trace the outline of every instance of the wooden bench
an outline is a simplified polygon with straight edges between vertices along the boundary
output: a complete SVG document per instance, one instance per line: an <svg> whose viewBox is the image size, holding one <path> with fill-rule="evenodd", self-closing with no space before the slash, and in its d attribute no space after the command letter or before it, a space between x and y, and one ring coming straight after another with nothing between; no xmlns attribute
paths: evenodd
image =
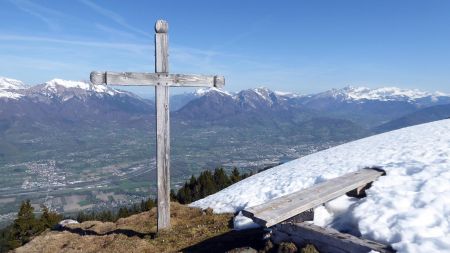
<svg viewBox="0 0 450 253"><path fill-rule="evenodd" d="M260 205L248 208L242 211L243 215L250 218L255 222L261 226L270 227L275 226L272 230L272 238L275 243L280 243L284 241L292 241L299 245L313 243L322 253L356 253L369 252L373 250L382 253L390 253L395 252L390 246L357 237L334 230L330 228L322 228L302 221L313 220L314 216L313 208L332 200L342 195L347 194L354 196L365 196L364 190L374 181L379 177L386 174L383 170L376 168L365 168L312 186L308 188L274 199Z"/></svg>
<svg viewBox="0 0 450 253"><path fill-rule="evenodd" d="M385 173L383 170L376 168L366 168L368 169L363 169L314 185L310 187L269 201L260 205L248 208L242 211L243 215L251 219L256 223L262 226L269 227L289 219L311 209L316 207L351 191L361 189Z"/></svg>

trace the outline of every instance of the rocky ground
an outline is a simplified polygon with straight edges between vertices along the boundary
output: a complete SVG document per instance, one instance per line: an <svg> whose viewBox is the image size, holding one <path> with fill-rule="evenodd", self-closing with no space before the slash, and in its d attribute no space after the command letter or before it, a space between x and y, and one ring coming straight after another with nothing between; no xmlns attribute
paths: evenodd
<svg viewBox="0 0 450 253"><path fill-rule="evenodd" d="M264 241L263 237L266 232L261 229L235 231L231 229L232 214L214 214L209 211L203 211L172 202L171 215L172 229L156 234L156 209L121 219L114 223L110 222L89 221L78 224L72 224L61 230L48 230L27 244L14 251L18 253L25 252L29 253L38 252L129 252L298 252L313 252L310 247L300 250L293 244L274 245L269 241Z"/></svg>

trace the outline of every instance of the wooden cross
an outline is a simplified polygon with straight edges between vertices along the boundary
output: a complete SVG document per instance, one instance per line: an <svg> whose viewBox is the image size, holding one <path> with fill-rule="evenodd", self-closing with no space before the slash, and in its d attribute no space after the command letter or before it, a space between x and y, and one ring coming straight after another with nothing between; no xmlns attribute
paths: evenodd
<svg viewBox="0 0 450 253"><path fill-rule="evenodd" d="M187 75L183 74L169 74L168 53L168 23L163 20L158 20L155 25L155 73L118 72L101 72L95 71L91 72L90 77L91 82L95 85L103 85L142 86L155 86L156 108L156 130L157 148L156 154L157 176L157 200L158 216L157 227L158 231L170 227L170 156L169 105L169 87L223 87L225 83L224 76Z"/></svg>

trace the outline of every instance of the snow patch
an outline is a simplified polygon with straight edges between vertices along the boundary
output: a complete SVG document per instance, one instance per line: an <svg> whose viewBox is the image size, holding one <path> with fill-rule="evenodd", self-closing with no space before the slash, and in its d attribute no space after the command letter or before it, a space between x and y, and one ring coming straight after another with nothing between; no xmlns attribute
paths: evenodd
<svg viewBox="0 0 450 253"><path fill-rule="evenodd" d="M13 99L18 99L23 96L23 95L15 91L25 89L26 87L23 82L13 79L4 77L0 77L0 98Z"/></svg>
<svg viewBox="0 0 450 253"><path fill-rule="evenodd" d="M202 96L203 96L211 92L216 92L223 95L232 96L232 94L227 91L214 87L210 87L212 88L205 88L197 89L194 93L194 95L199 97Z"/></svg>
<svg viewBox="0 0 450 253"><path fill-rule="evenodd" d="M9 91L4 90L0 90L0 98L14 99L18 99L24 95L17 93Z"/></svg>
<svg viewBox="0 0 450 253"><path fill-rule="evenodd" d="M119 92L112 88L105 85L94 85L86 82L78 81L74 81L58 79L54 79L45 83L45 84L44 88L55 93L57 93L60 87L68 89L80 89L88 91L91 91L99 93L105 93L110 95L114 95L121 92Z"/></svg>
<svg viewBox="0 0 450 253"><path fill-rule="evenodd" d="M433 100L437 100L437 97L444 97L442 96L450 97L450 94L446 94L441 92L427 92L416 89L403 89L395 87L385 87L373 89L366 87L358 87L348 86L341 89L333 89L313 96L323 97L330 96L336 98L341 98L345 100L356 101L368 100L389 101L412 101L423 98L429 97Z"/></svg>
<svg viewBox="0 0 450 253"><path fill-rule="evenodd" d="M23 89L27 88L25 84L21 81L14 79L4 77L0 77L0 90L12 90Z"/></svg>
<svg viewBox="0 0 450 253"><path fill-rule="evenodd" d="M291 92L279 91L274 91L274 93L275 95L284 97L293 98L302 97L302 95L295 93Z"/></svg>
<svg viewBox="0 0 450 253"><path fill-rule="evenodd" d="M259 87L251 90L256 93L259 96L265 100L270 104L273 104L273 102L270 96L270 95L272 92L272 91L265 87Z"/></svg>
<svg viewBox="0 0 450 253"><path fill-rule="evenodd" d="M350 198L338 199L316 209L315 222L321 225L353 229L365 238L390 244L399 252L450 252L450 246L450 155L450 120L444 120L410 127L365 138L315 153L267 170L245 179L217 193L192 203L192 207L211 208L217 213L230 212L234 213L242 210L311 186L321 181L333 178L367 167L382 167L388 174L379 178L367 192L367 197L357 201ZM235 221L236 228L244 228L252 224L242 216L238 216Z"/></svg>

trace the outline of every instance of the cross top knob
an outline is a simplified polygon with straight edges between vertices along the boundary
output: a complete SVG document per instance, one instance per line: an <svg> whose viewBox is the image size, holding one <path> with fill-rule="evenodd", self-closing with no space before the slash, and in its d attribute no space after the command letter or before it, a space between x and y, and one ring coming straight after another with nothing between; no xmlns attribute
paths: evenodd
<svg viewBox="0 0 450 253"><path fill-rule="evenodd" d="M155 24L155 29L156 33L167 33L168 31L168 25L167 21L163 20L157 20Z"/></svg>

